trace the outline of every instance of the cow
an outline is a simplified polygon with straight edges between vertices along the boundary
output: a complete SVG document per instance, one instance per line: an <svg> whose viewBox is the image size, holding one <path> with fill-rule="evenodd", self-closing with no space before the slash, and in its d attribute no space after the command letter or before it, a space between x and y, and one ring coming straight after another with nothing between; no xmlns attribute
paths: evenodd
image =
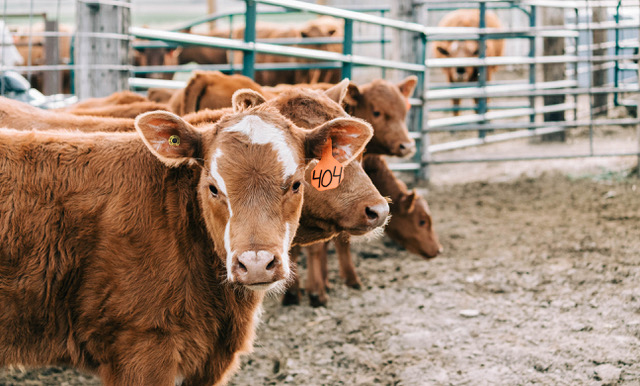
<svg viewBox="0 0 640 386"><path fill-rule="evenodd" d="M179 64L179 57L183 49L182 47L173 48L161 47L145 47L133 51L133 62L135 66L174 66ZM155 73L136 74L137 77L145 78L171 80L175 74L172 72L153 72ZM137 40L136 43L144 43L144 40Z"/></svg>
<svg viewBox="0 0 640 386"><path fill-rule="evenodd" d="M417 77L410 76L395 84L379 78L360 86L352 82L350 85L342 104L348 114L363 119L371 124L374 129L374 137L367 146L366 153L392 155L406 158L415 152L415 142L410 136L405 122L409 107L408 99L412 95L417 83ZM291 85L281 84L275 87L263 87L264 92L271 94L276 94L284 92L292 88L308 87L316 89L328 89L334 85L326 83L311 85Z"/></svg>
<svg viewBox="0 0 640 386"><path fill-rule="evenodd" d="M309 160L318 158L327 140L331 137L335 157L344 164L350 163L372 135L371 127L359 120L338 117L308 132L297 128L271 107L253 103L252 95L237 93L233 113L221 118L218 123L198 130L174 114L162 111L146 113L135 119L136 132L122 133L41 132L0 129L2 143L0 162L0 218L0 309L0 366L56 364L70 365L98 374L106 385L172 385L181 381L190 385L224 384L239 365L238 355L250 351L262 298L290 278L290 267L287 253L301 213L304 169Z"/></svg>
<svg viewBox="0 0 640 386"><path fill-rule="evenodd" d="M126 132L135 130L134 119L80 116L64 112L45 110L32 106L28 104L3 97L0 97L0 127L13 128L13 129L54 130L68 129L69 130L78 130L88 132Z"/></svg>
<svg viewBox="0 0 640 386"><path fill-rule="evenodd" d="M197 111L206 108L213 110L231 106L231 98L235 91L242 89L251 89L264 94L264 92L261 87L248 77L241 75L226 75L216 71L195 71L189 79L185 88L177 91L173 94L168 103L170 110L179 115L183 115Z"/></svg>
<svg viewBox="0 0 640 386"><path fill-rule="evenodd" d="M432 45L433 56L437 58L465 58L478 57L479 53L479 49L478 42L473 40L467 40L465 41L435 41ZM480 15L478 9L459 9L445 15L438 25L440 27L471 27L478 28ZM443 68L445 75L449 83L468 82L477 82L479 78L478 67L468 66L460 66L456 67ZM486 41L486 46L485 57L503 56L504 51L504 45L505 43L503 39L490 39ZM496 14L491 11L485 11L486 27L501 29L502 25ZM488 66L486 74L487 81L491 80L498 66ZM454 116L459 115L460 98L453 98Z"/></svg>
<svg viewBox="0 0 640 386"><path fill-rule="evenodd" d="M139 102L144 102L149 100L146 97L137 93L126 90L124 91L115 92L105 97L89 98L66 107L57 109L54 111L59 111L70 112L76 110L84 110L105 107L103 106L124 105Z"/></svg>
<svg viewBox="0 0 640 386"><path fill-rule="evenodd" d="M434 229L431 213L427 201L414 190L409 192L405 184L394 176L383 156L374 154L366 154L362 164L366 173L380 193L390 199L390 219L383 230L389 237L410 252L427 259L434 258L444 250ZM307 248L308 268L307 291L309 295L310 303L313 307L326 306L328 299L325 289L329 288L327 262L327 243L317 243ZM362 283L356 272L351 255L350 246L350 235L342 233L332 240L336 248L339 264L339 272L348 287L360 290ZM288 292L285 297L292 297Z"/></svg>
<svg viewBox="0 0 640 386"><path fill-rule="evenodd" d="M173 95L177 91L176 89L158 88L151 88L147 90L147 99L154 102L163 103L168 103Z"/></svg>

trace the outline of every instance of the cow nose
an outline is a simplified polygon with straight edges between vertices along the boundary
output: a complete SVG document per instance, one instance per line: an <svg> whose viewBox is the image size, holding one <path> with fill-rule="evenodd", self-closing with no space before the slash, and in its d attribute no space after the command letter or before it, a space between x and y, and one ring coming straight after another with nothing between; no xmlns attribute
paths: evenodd
<svg viewBox="0 0 640 386"><path fill-rule="evenodd" d="M385 202L383 203L366 207L365 210L368 225L372 227L378 227L383 225L389 213L389 205Z"/></svg>
<svg viewBox="0 0 640 386"><path fill-rule="evenodd" d="M268 251L246 251L239 255L232 269L233 274L238 282L245 285L254 285L269 284L279 280L277 273L281 264L279 257Z"/></svg>
<svg viewBox="0 0 640 386"><path fill-rule="evenodd" d="M466 72L466 68L464 67L457 67L456 70L457 73L461 75L465 73Z"/></svg>
<svg viewBox="0 0 640 386"><path fill-rule="evenodd" d="M403 157L406 156L413 154L415 152L416 148L415 142L411 141L413 142L408 142L399 144L399 155Z"/></svg>

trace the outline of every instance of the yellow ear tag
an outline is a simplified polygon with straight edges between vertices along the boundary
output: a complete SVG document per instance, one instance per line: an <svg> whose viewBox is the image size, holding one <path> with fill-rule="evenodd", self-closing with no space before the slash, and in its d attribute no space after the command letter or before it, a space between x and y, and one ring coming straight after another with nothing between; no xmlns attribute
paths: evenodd
<svg viewBox="0 0 640 386"><path fill-rule="evenodd" d="M179 146L180 144L180 140L179 136L175 135L173 135L168 138L169 145L174 146Z"/></svg>
<svg viewBox="0 0 640 386"><path fill-rule="evenodd" d="M343 177L343 165L334 158L332 154L332 140L329 138L323 149L321 159L312 171L311 185L320 191L333 189L338 187Z"/></svg>

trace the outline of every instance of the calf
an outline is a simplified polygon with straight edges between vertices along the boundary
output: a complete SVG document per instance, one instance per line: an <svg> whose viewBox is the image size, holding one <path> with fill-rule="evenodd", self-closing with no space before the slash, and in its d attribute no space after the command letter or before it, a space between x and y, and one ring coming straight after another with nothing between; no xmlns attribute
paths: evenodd
<svg viewBox="0 0 640 386"><path fill-rule="evenodd" d="M405 121L409 109L408 98L412 95L417 83L417 77L409 76L397 84L393 84L383 79L377 79L367 84L361 86L351 83L343 101L343 106L348 114L363 119L371 124L374 129L374 136L367 146L366 153L371 153L407 157L415 152L415 142L410 136ZM328 89L334 85L326 83L310 85L288 85L282 84L275 87L266 87L263 91L273 94L278 94L294 88L307 87L317 89Z"/></svg>
<svg viewBox="0 0 640 386"><path fill-rule="evenodd" d="M433 53L436 58L463 58L478 57L479 53L478 41L467 40L469 41L437 41L432 44ZM439 27L479 27L479 10L475 9L460 9L446 14L439 24ZM468 66L455 67L443 68L444 73L450 83L463 82L478 82L478 67ZM504 40L491 39L486 41L486 45L485 56L489 57L494 56L502 56L504 51ZM485 15L486 19L486 26L490 28L502 28L502 25L495 12L487 11ZM498 66L488 66L486 76L487 80L491 80ZM459 115L459 109L460 99L453 99L454 111L454 115Z"/></svg>
<svg viewBox="0 0 640 386"><path fill-rule="evenodd" d="M304 169L308 160L317 158L329 137L332 141L336 158L347 165L371 137L371 128L357 119L339 118L304 132L267 106L248 107L242 97L233 114L224 117L216 124L198 130L169 112L151 112L136 118L136 133L93 133L18 131L1 128L0 183L0 310L0 366L56 364L72 365L99 374L106 385L171 385L180 380L190 385L223 384L237 367L239 354L251 350L255 319L265 292L281 285L291 276L287 252L296 230L302 203Z"/></svg>
<svg viewBox="0 0 640 386"><path fill-rule="evenodd" d="M63 112L45 110L37 108L25 103L2 97L0 97L0 127L4 127L16 129L51 130L59 130L63 129L72 130L78 130L88 132L109 132L134 131L134 123L133 119L80 116Z"/></svg>
<svg viewBox="0 0 640 386"><path fill-rule="evenodd" d="M173 94L168 103L170 110L179 115L183 115L207 108L214 110L231 106L231 99L235 91L242 89L251 89L263 94L263 91L260 86L248 77L241 75L226 75L216 71L195 71L189 80L185 88L177 91Z"/></svg>
<svg viewBox="0 0 640 386"><path fill-rule="evenodd" d="M426 201L414 191L408 192L405 184L394 176L383 156L368 154L364 156L363 167L373 183L383 196L390 197L390 220L385 228L385 233L392 239L409 251L425 258L433 258L443 251L442 247L435 232L429 207ZM325 290L329 288L328 281L327 256L327 243L317 243L307 249L308 263L308 272L307 289L312 307L317 307L326 305L328 298ZM332 240L335 245L338 258L340 275L349 287L360 290L362 284L356 272L351 255L350 246L350 238L348 234L342 233Z"/></svg>

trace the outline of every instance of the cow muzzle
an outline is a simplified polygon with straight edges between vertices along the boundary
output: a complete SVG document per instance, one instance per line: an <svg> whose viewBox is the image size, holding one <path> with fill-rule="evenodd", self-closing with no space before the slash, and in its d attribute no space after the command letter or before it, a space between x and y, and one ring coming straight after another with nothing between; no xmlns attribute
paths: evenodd
<svg viewBox="0 0 640 386"><path fill-rule="evenodd" d="M237 282L253 289L267 289L274 283L285 279L285 272L281 256L265 250L259 250L257 251L246 251L238 255L237 259L234 259L232 267L232 274Z"/></svg>

